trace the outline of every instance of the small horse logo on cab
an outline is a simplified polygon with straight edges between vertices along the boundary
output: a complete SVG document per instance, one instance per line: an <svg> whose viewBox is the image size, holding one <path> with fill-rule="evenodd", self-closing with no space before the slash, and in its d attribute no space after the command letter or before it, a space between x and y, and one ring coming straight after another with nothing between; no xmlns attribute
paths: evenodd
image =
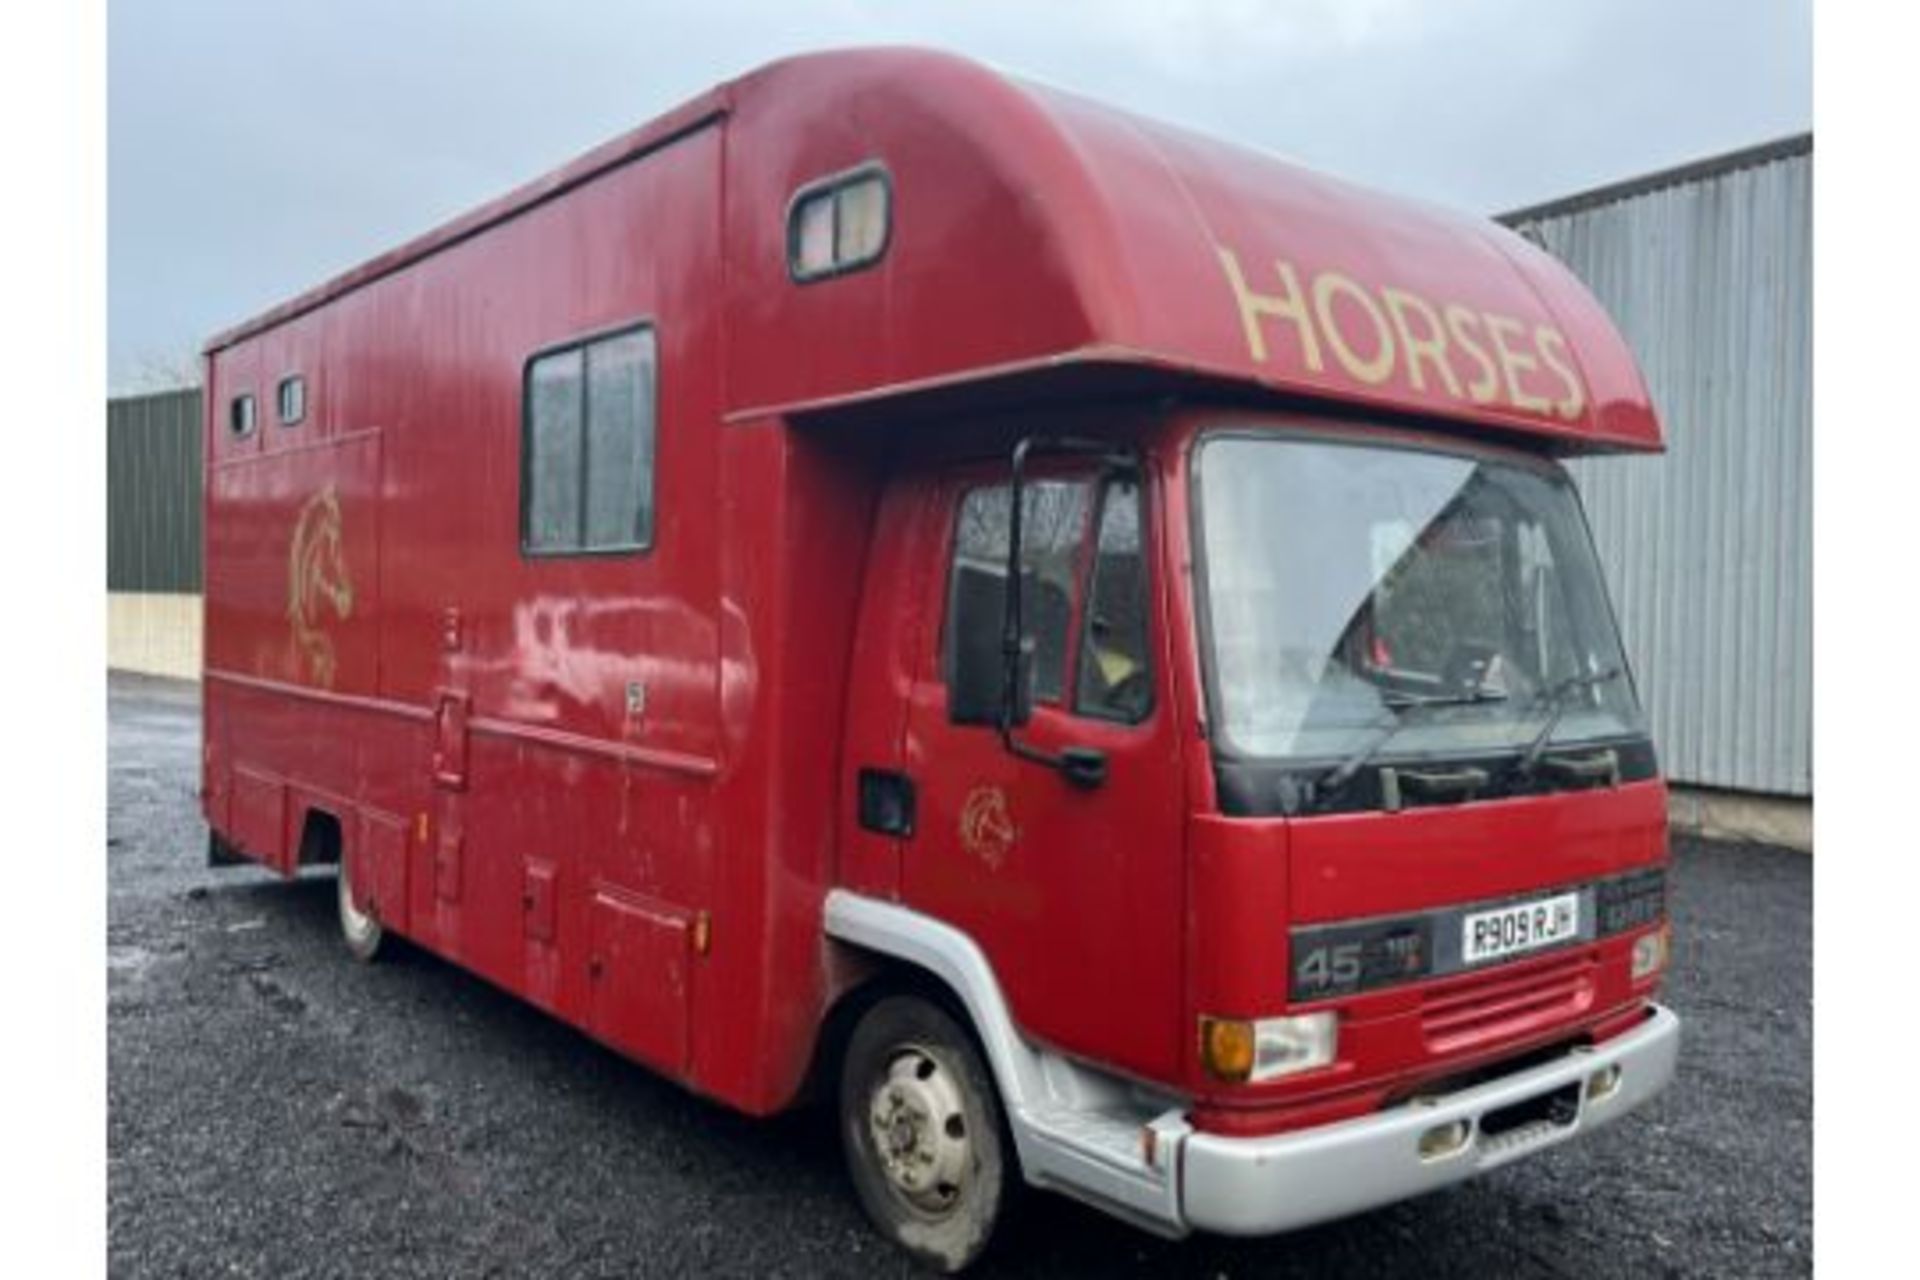
<svg viewBox="0 0 1920 1280"><path fill-rule="evenodd" d="M997 869L1002 865L1018 838L1018 830L1013 822L1006 792L998 786L984 785L975 788L966 799L960 818L959 831L962 846L991 867Z"/></svg>

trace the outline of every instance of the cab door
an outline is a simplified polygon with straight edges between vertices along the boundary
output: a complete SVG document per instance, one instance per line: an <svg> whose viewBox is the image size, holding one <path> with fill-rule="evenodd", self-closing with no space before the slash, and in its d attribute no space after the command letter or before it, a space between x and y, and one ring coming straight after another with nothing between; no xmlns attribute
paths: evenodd
<svg viewBox="0 0 1920 1280"><path fill-rule="evenodd" d="M1044 473L1026 482L1023 504L1023 617L1034 651L1033 714L1015 737L1046 754L1077 746L1103 752L1108 769L1102 785L1078 786L1056 768L1011 753L995 727L955 724L949 716L949 675L961 627L999 625L1002 608L980 609L981 600L1003 599L1010 505L1005 467L962 475L935 488L943 514L927 547L938 569L921 575L924 616L939 620L922 652L913 691L903 760L919 795L915 831L901 846L900 892L907 904L964 930L986 952L1023 1032L1065 1050L1166 1079L1179 1062L1184 805L1176 712L1169 695L1166 606L1154 506L1140 478L1091 468Z"/></svg>

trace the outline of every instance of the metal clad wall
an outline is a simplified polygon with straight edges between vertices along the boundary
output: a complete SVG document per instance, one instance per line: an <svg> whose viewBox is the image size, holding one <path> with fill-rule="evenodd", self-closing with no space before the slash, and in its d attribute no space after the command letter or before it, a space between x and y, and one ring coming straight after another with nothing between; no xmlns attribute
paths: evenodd
<svg viewBox="0 0 1920 1280"><path fill-rule="evenodd" d="M1801 138L1638 183L1511 215L1502 220L1531 231L1589 285L1633 345L1665 423L1671 451L1663 458L1598 458L1574 464L1667 775L1681 783L1800 796L1811 796L1812 614L1811 535L1811 138Z"/></svg>
<svg viewBox="0 0 1920 1280"><path fill-rule="evenodd" d="M201 587L201 522L200 391L191 389L112 399L107 402L108 592L197 593Z"/></svg>

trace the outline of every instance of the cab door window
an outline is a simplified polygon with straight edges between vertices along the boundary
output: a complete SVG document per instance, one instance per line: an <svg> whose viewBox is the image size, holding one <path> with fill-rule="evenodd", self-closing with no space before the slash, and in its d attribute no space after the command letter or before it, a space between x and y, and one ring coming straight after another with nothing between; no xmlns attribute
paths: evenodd
<svg viewBox="0 0 1920 1280"><path fill-rule="evenodd" d="M1044 479L1024 485L1022 521L1022 622L1033 649L1033 695L1035 702L1067 706L1079 714L1133 724L1144 718L1152 706L1152 683L1148 657L1147 599L1139 489L1134 479L1112 479L1098 490L1087 480ZM950 678L954 656L962 646L998 646L1003 623L1010 506L1010 486L999 484L970 489L961 500L956 527L943 642L943 673ZM956 635L961 625L978 634Z"/></svg>
<svg viewBox="0 0 1920 1280"><path fill-rule="evenodd" d="M1083 481L1041 480L1024 485L1022 520L1022 622L1034 645L1034 700L1059 704L1067 688L1071 633L1091 502L1090 485ZM958 515L947 614L949 632L958 625L993 628L992 636L973 639L997 644L1004 613L1006 564L1010 535L1010 487L1004 484L975 488L964 495ZM943 646L949 676L959 638L948 633Z"/></svg>

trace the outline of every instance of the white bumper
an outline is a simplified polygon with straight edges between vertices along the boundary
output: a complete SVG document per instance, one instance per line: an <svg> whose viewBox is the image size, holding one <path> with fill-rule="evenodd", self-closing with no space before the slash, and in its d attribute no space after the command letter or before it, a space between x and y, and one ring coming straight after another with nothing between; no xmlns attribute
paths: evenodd
<svg viewBox="0 0 1920 1280"><path fill-rule="evenodd" d="M1183 1141L1180 1216L1184 1227L1233 1235L1261 1235L1285 1231L1359 1212L1449 1185L1618 1119L1656 1095L1673 1076L1680 1038L1680 1021L1671 1011L1656 1005L1644 1024L1604 1044L1448 1095L1331 1125L1271 1137L1233 1138L1195 1132ZM1483 1119L1546 1097L1576 1085L1577 1107L1561 1123L1543 1118L1491 1137L1482 1133ZM1422 1134L1453 1121L1467 1121L1472 1131L1464 1146L1441 1158L1425 1158L1418 1149ZM1620 1068L1616 1087L1603 1098L1588 1098L1585 1081L1612 1066Z"/></svg>

